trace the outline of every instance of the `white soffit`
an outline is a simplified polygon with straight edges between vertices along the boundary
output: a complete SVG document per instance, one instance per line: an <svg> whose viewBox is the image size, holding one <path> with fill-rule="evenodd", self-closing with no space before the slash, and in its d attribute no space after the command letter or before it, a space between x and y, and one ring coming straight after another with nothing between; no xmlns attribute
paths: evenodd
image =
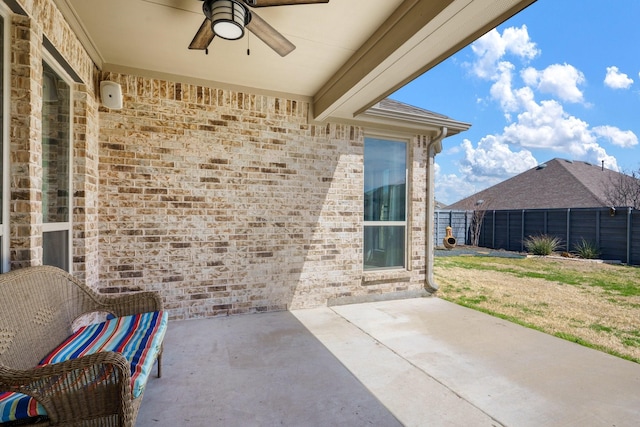
<svg viewBox="0 0 640 427"><path fill-rule="evenodd" d="M295 44L297 48L283 59L252 34L238 41L227 41L215 38L208 53L189 50L188 46L204 18L199 0L54 0L98 67L106 71L123 72L131 71L139 75L156 78L163 77L198 84L209 82L220 87L247 88L258 93L289 94L297 99L310 99L316 120L339 119L352 119L380 100L434 66L536 0L331 0L326 4L283 6L251 9ZM251 49L251 55L246 55L247 43Z"/></svg>
<svg viewBox="0 0 640 427"><path fill-rule="evenodd" d="M316 119L321 121L330 117L351 118L362 113L368 108L437 64L536 0L456 0L407 41L356 83L344 88L341 95L332 99L321 91L319 97L314 98L314 112ZM323 88L324 92L332 89ZM331 99L322 99L323 96Z"/></svg>
<svg viewBox="0 0 640 427"><path fill-rule="evenodd" d="M245 37L236 41L227 41L216 37L211 44L208 55L203 51L189 50L188 46L205 17L202 11L202 1L196 0L54 0L100 69L108 70L147 70L149 75L170 75L179 78L210 82L296 95L311 98L315 93L391 14L403 0L331 0L326 4L317 4L254 8L249 8L296 45L296 49L286 57L281 57L249 31ZM247 55L248 46L251 54Z"/></svg>

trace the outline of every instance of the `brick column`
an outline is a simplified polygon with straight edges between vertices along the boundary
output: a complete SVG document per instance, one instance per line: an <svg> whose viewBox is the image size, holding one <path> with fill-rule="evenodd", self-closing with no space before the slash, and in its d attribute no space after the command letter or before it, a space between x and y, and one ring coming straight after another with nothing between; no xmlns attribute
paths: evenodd
<svg viewBox="0 0 640 427"><path fill-rule="evenodd" d="M41 121L42 101L42 32L28 16L13 16L11 52L11 79L10 166L11 170L10 223L11 246L10 251L11 269L42 264L42 125Z"/></svg>
<svg viewBox="0 0 640 427"><path fill-rule="evenodd" d="M73 94L73 199L73 275L84 281L90 286L97 286L99 275L99 263L98 252L99 248L98 205L98 162L99 158L98 147L99 122L97 101L90 88L82 84L75 84Z"/></svg>

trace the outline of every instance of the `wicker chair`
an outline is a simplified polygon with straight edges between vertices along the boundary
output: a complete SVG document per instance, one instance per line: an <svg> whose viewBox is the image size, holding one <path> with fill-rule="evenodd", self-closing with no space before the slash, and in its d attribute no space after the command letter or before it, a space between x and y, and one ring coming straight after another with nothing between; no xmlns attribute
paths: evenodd
<svg viewBox="0 0 640 427"><path fill-rule="evenodd" d="M34 397L45 409L48 417L44 425L59 426L133 426L143 396L132 398L129 363L121 354L113 352L102 352L59 363L35 368L40 360L70 335L74 321L84 314L95 312L106 312L118 316L124 316L162 310L162 300L156 293L146 292L116 296L99 295L64 271L49 265L22 269L0 275L0 392L17 392ZM161 351L158 357L158 377L161 373Z"/></svg>

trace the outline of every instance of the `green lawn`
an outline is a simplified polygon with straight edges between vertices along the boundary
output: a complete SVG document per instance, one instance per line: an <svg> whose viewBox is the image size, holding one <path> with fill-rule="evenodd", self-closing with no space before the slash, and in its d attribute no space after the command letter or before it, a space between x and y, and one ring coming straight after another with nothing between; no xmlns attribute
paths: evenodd
<svg viewBox="0 0 640 427"><path fill-rule="evenodd" d="M435 278L440 287L438 297L478 310L587 346L640 363L640 268L585 261L542 257L520 259L477 256L455 256L451 257L435 257Z"/></svg>

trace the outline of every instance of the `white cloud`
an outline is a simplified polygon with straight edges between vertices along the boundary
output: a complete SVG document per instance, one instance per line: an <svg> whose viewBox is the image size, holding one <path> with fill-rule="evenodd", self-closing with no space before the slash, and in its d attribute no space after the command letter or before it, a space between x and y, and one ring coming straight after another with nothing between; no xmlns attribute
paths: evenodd
<svg viewBox="0 0 640 427"><path fill-rule="evenodd" d="M531 41L528 34L527 27L524 25L519 28L512 27L505 29L502 35L495 29L490 31L471 45L471 49L475 54L478 57L472 66L473 73L480 78L490 80L496 80L500 74L498 68L501 59L508 53L510 53L522 59L527 60L533 59L540 53L535 44Z"/></svg>
<svg viewBox="0 0 640 427"><path fill-rule="evenodd" d="M626 74L620 72L617 66L606 67L607 74L604 80L604 84L608 87L614 89L628 89L632 85L634 81Z"/></svg>
<svg viewBox="0 0 640 427"><path fill-rule="evenodd" d="M524 82L529 86L535 87L541 92L550 94L559 98L564 101L575 103L583 102L584 98L583 93L578 86L586 82L584 74L571 65L566 64L554 64L541 71L539 71L531 67L527 68L521 72L521 76Z"/></svg>
<svg viewBox="0 0 640 427"><path fill-rule="evenodd" d="M486 187L481 188L467 180L464 176L459 176L455 174L450 174L442 175L440 166L435 162L435 180L434 184L435 190L435 199L445 204L451 204L467 196L485 188Z"/></svg>
<svg viewBox="0 0 640 427"><path fill-rule="evenodd" d="M502 109L505 113L507 120L511 120L510 112L514 112L518 110L518 102L513 92L512 83L512 72L515 67L510 62L501 62L498 67L499 76L495 79L495 83L491 86L490 91L491 97L499 102Z"/></svg>
<svg viewBox="0 0 640 427"><path fill-rule="evenodd" d="M559 102L551 100L543 101L539 104L532 100L526 107L525 111L518 114L516 122L509 125L503 131L502 138L512 144L527 148L548 149L560 151L575 151L573 145L594 144L595 138L589 131L588 123L567 114Z"/></svg>
<svg viewBox="0 0 640 427"><path fill-rule="evenodd" d="M632 147L638 144L638 138L631 130L623 131L616 127L606 125L608 126L604 126L594 127L593 131L595 134L604 138L614 145L626 148Z"/></svg>
<svg viewBox="0 0 640 427"><path fill-rule="evenodd" d="M497 163L501 162L500 158L513 158L516 148L520 148L519 160L529 167L534 161L530 150L548 150L570 155L577 159L598 163L604 158L611 169L617 169L616 159L608 154L598 141L599 136L617 145L628 147L638 142L632 133L601 127L593 130L587 122L567 113L560 101L578 102L584 100L583 95L578 86L585 81L584 75L573 66L566 64L554 64L541 71L528 67L520 73L525 86L518 88L513 87L514 64L502 62L498 65L497 78L489 91L492 99L499 103L509 123L501 134L485 136L478 144L478 152L474 153L474 158L469 157L471 151L467 148L466 167L473 165L473 170L462 170L466 174L480 174L489 173L486 168L476 167L482 163L481 154L486 151L486 156L497 156ZM531 86L560 98L536 102L534 90ZM514 172L504 169L502 176L507 177ZM490 150L483 148L492 141ZM501 170L493 165L491 170ZM525 169L516 166L520 171Z"/></svg>
<svg viewBox="0 0 640 427"><path fill-rule="evenodd" d="M512 27L506 28L503 34L503 39L505 42L507 51L521 58L532 59L536 57L540 52L535 43L531 41L528 32L527 26L525 25L519 28Z"/></svg>
<svg viewBox="0 0 640 427"><path fill-rule="evenodd" d="M592 127L585 121L568 113L562 103L586 103L582 87L586 82L585 74L570 64L552 64L541 70L531 67L524 68L519 73L523 85L519 88L515 78L518 72L516 65L506 56L510 54L526 61L535 58L540 52L529 36L525 25L520 28L508 28L501 35L495 28L470 46L477 59L470 68L475 76L491 82L488 100L498 103L507 121L502 132L484 136L475 144L466 138L460 146L463 156L458 166L458 172L436 180L438 198L446 201L442 194L455 194L454 200L458 200L536 166L538 162L532 154L538 152L557 152L559 157L567 157L599 165L602 160L609 169L619 170L616 158L608 154L601 142L626 148L638 145L638 138L632 131L623 131L613 126ZM608 67L606 83L611 87L628 87L634 82L615 67ZM550 99L536 100L536 94L547 94Z"/></svg>
<svg viewBox="0 0 640 427"><path fill-rule="evenodd" d="M465 175L466 179L472 182L490 182L492 185L503 180L536 166L538 163L529 150L523 149L516 152L512 151L510 146L504 142L500 136L489 135L481 139L475 149L468 139L463 140L462 146L465 152L465 156L460 165L460 171Z"/></svg>
<svg viewBox="0 0 640 427"><path fill-rule="evenodd" d="M435 192L437 200L446 204L450 204L498 183L517 174L525 171L539 164L528 150L513 152L509 146L500 141L497 137L490 135L480 141L477 148L474 148L471 142L466 138L459 147L464 153L464 158L459 165L459 173L442 175L440 166L436 163L435 176Z"/></svg>
<svg viewBox="0 0 640 427"><path fill-rule="evenodd" d="M598 144L597 136L605 136L604 127L593 129L586 122L568 114L558 102L551 100L543 101L539 104L532 100L527 105L527 109L518 115L516 122L507 126L499 137L503 142L527 149L541 149L570 154L573 158L599 164L601 160L605 160L610 169L617 170L618 166L615 157L608 155L605 149ZM621 132L615 133L611 131L606 136L615 135L620 138L622 134L628 141L630 136Z"/></svg>
<svg viewBox="0 0 640 427"><path fill-rule="evenodd" d="M554 100L535 101L533 92L528 86L513 91L509 96L520 109L515 121L504 128L502 133L483 137L475 146L466 138L461 145L464 155L459 167L460 175L465 181L486 187L493 185L536 166L538 162L532 154L534 150L558 152L560 156L568 154L570 158L587 161L598 165L603 159L608 168L618 170L616 158L607 154L606 150L598 143L598 137L606 138L612 142L628 147L637 144L637 137L630 131L625 132L613 127L605 126L590 128L588 123L567 113L559 102ZM467 196L473 192L466 192L461 198Z"/></svg>

